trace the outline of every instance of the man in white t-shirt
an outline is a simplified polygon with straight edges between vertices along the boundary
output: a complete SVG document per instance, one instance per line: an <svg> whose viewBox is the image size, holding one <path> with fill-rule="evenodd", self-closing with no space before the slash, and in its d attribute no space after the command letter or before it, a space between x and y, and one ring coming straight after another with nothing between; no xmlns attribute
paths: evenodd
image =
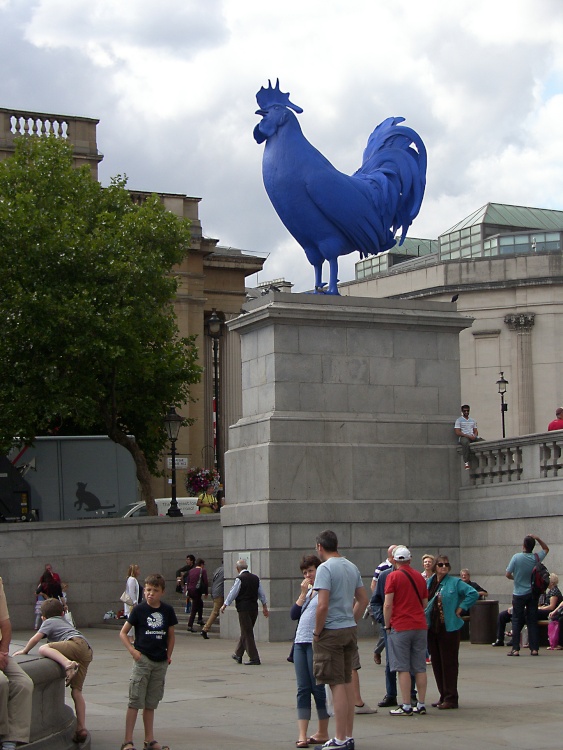
<svg viewBox="0 0 563 750"><path fill-rule="evenodd" d="M470 451L469 447L471 443L482 440L478 434L477 424L475 420L469 417L470 407L467 403L461 406L461 415L456 421L454 427L455 433L458 437L461 445L465 469L470 469Z"/></svg>

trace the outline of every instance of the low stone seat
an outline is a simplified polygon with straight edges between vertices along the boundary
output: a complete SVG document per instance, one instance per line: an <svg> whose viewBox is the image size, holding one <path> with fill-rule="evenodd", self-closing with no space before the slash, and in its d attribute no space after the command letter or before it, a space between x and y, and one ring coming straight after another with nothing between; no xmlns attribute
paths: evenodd
<svg viewBox="0 0 563 750"><path fill-rule="evenodd" d="M17 662L33 681L34 687L30 743L24 747L30 750L76 750L77 745L72 740L76 725L76 720L73 710L65 704L65 675L61 667L53 660L36 655L15 656ZM79 746L84 750L90 750L90 736L86 741Z"/></svg>

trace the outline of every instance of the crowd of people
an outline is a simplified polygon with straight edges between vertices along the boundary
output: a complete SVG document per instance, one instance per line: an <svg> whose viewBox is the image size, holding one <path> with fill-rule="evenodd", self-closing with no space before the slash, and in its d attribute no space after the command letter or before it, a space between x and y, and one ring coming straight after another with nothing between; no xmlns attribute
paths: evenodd
<svg viewBox="0 0 563 750"><path fill-rule="evenodd" d="M288 615L297 623L289 660L294 664L297 689L297 748L320 745L327 750L354 750L354 716L359 713L376 713L361 698L358 673L357 622L367 609L379 629L373 660L378 664L385 651L385 696L377 706L389 709L390 716L403 717L426 714L427 668L431 664L437 691L433 706L440 711L457 709L460 636L465 617L480 598L486 598L488 592L472 579L467 567L454 576L448 555L424 553L419 571L414 567L411 552L403 543L389 546L386 559L376 567L372 580L370 601L357 566L339 553L337 534L327 529L317 536L315 554L304 555L299 565L302 575L298 596ZM119 637L133 660L122 750L135 750L133 735L139 710L143 714L144 750L168 750L154 738L154 713L163 696L166 673L174 650L177 618L173 605L163 601L166 580L159 574L148 575L141 585L139 565L132 563L127 570L125 593L126 620ZM231 603L236 606L241 634L232 657L236 663L257 666L262 664L253 633L261 604L263 616L270 616L266 596L260 578L249 570L246 559L237 560L234 584L225 598L223 565L216 567L210 584L214 610L204 624L201 599L208 596L209 584L204 560L188 554L185 565L176 571L177 591L184 593L191 604L188 632L197 621L205 640L214 621ZM82 690L93 652L85 636L67 619L63 585L51 565L46 565L35 594L41 598L40 623L26 645L12 655L27 654L45 638L47 642L39 646L39 653L62 666L75 706L77 721L74 742L81 743L87 739L86 708ZM512 623L508 656L520 655L522 627L527 624L529 654L537 656L539 648L538 619L547 620L555 625L563 615L563 598L556 573L550 574L546 590L538 594L538 572L550 548L536 535L528 535L506 567L506 577L513 581L512 607L500 613L495 646L504 645L506 624ZM12 750L29 740L33 683L18 664L8 656L11 634L7 604L0 579L0 693L11 709L0 711L1 750ZM309 729L314 700L318 724L312 734ZM562 649L557 626L557 641L550 648ZM329 733L329 717L334 716L334 733Z"/></svg>

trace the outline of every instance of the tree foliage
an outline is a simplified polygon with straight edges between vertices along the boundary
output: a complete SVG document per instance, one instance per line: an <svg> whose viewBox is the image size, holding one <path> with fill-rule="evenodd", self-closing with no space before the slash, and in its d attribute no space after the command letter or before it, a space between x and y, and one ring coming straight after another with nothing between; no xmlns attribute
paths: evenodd
<svg viewBox="0 0 563 750"><path fill-rule="evenodd" d="M200 373L194 339L179 337L173 305L177 282L171 271L184 257L189 244L189 223L167 212L155 195L140 206L133 204L124 179L117 176L107 189L91 178L90 168L73 169L71 147L56 137L19 137L14 155L0 164L0 313L4 325L0 342L0 443L6 451L16 436L27 442L57 426L72 425L82 432L103 432L132 452L145 500L150 497L150 472L154 473L167 438L162 424L169 405L189 401L189 385L199 380Z"/></svg>

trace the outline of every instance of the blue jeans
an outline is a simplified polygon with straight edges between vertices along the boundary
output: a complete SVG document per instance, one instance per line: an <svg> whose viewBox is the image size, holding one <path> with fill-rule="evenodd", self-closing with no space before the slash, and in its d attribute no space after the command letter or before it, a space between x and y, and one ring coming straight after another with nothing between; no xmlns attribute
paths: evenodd
<svg viewBox="0 0 563 750"><path fill-rule="evenodd" d="M397 681L396 672L390 670L389 665L389 654L387 646L388 633L383 626L382 633L385 641L386 659L385 671L386 695L393 698L397 698ZM416 699L416 695L415 679L413 675L411 675L411 697Z"/></svg>
<svg viewBox="0 0 563 750"><path fill-rule="evenodd" d="M294 664L297 682L297 713L298 719L310 720L311 716L311 694L314 697L319 720L329 718L326 708L326 697L324 685L317 685L313 672L313 650L312 643L294 643Z"/></svg>
<svg viewBox="0 0 563 750"><path fill-rule="evenodd" d="M525 622L528 628L528 640L530 651L537 651L539 647L538 606L538 599L531 593L519 596L513 594L512 603L513 608L512 617L512 639L513 649L519 651L521 630Z"/></svg>

